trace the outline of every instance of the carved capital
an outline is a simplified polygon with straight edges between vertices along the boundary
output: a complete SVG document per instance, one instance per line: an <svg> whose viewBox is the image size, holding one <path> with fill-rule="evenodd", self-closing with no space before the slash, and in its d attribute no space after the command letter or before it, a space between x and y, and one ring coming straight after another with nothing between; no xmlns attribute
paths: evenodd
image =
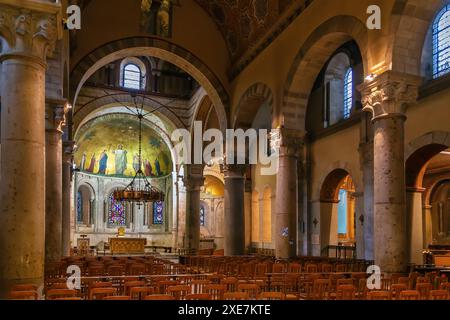
<svg viewBox="0 0 450 320"><path fill-rule="evenodd" d="M305 137L305 133L301 131L282 128L280 129L274 130L272 138L272 148L279 148L279 155L282 156L298 157L304 145Z"/></svg>
<svg viewBox="0 0 450 320"><path fill-rule="evenodd" d="M183 183L187 191L200 191L201 188L204 184L204 180L203 172L204 166L202 165L185 165L185 171L183 181Z"/></svg>
<svg viewBox="0 0 450 320"><path fill-rule="evenodd" d="M367 81L359 87L362 97L363 110L367 112L371 112L373 116L373 120L384 117L395 116L404 116L407 106L416 103L418 95L418 90L419 86L422 81L422 78L417 76L392 71L388 71L372 79L374 80Z"/></svg>
<svg viewBox="0 0 450 320"><path fill-rule="evenodd" d="M0 60L4 60L8 56L26 56L39 59L44 62L54 51L57 40L61 39L62 35L61 14L61 4L46 2L38 2L27 0L22 1L18 3L18 1L0 0L0 38L2 42L2 51L0 56Z"/></svg>
<svg viewBox="0 0 450 320"><path fill-rule="evenodd" d="M224 174L225 178L244 178L246 172L248 168L248 165L238 164L225 164L221 166L221 172Z"/></svg>
<svg viewBox="0 0 450 320"><path fill-rule="evenodd" d="M46 103L45 113L46 125L46 130L51 131L53 130L62 133L63 131L62 129L66 122L66 115L69 109L67 107L67 100L47 100Z"/></svg>

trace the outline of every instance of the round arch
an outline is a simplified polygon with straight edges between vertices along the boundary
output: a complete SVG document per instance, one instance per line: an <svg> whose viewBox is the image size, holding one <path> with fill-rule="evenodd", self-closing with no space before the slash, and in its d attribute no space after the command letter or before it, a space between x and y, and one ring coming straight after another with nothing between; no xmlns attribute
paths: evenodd
<svg viewBox="0 0 450 320"><path fill-rule="evenodd" d="M425 165L430 160L435 156L446 149L450 148L450 132L437 131L431 132L417 138L409 143L406 147L405 153L406 165L406 186L410 188L421 188Z"/></svg>
<svg viewBox="0 0 450 320"><path fill-rule="evenodd" d="M95 72L106 64L132 56L151 56L165 60L173 64L187 72L202 86L209 95L219 117L221 131L225 132L227 126L228 118L227 113L229 100L229 96L221 82L211 70L198 58L190 52L183 48L167 40L153 37L133 37L119 40L108 43L96 49L86 56L72 69L71 74L72 85L70 98L75 106L79 92L84 84Z"/></svg>
<svg viewBox="0 0 450 320"><path fill-rule="evenodd" d="M398 36L393 37L393 43L390 47L392 51L387 55L391 57L392 65L392 70L402 72L408 69L408 73L415 75L421 75L421 64L423 49L426 42L426 37L434 18L445 4L450 4L450 0L396 0L391 13L393 17L392 22L393 33ZM407 46L405 49L405 42Z"/></svg>
<svg viewBox="0 0 450 320"><path fill-rule="evenodd" d="M305 125L306 111L310 93L317 77L327 61L338 48L345 43L351 40L355 40L360 50L363 60L364 74L368 74L368 69L371 65L371 59L368 52L368 30L364 23L352 16L341 15L329 19L317 28L313 32L304 43L294 60L285 83L282 106L277 124L289 129L305 130Z"/></svg>
<svg viewBox="0 0 450 320"><path fill-rule="evenodd" d="M234 113L233 119L231 124L233 128L244 128L242 129L250 128L257 113L259 109L264 103L268 103L271 111L271 115L273 118L273 99L274 101L272 90L268 86L263 83L255 83L247 89L241 98Z"/></svg>

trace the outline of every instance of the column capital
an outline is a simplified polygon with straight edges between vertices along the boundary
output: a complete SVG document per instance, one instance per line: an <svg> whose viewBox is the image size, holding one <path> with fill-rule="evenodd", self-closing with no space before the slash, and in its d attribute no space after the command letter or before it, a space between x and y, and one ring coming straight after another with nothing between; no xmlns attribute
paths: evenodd
<svg viewBox="0 0 450 320"><path fill-rule="evenodd" d="M302 147L303 147L306 135L304 131L288 129L284 128L280 128L276 130L275 129L272 137L272 141L274 145L273 147L278 148L280 152L280 156L285 156L298 157L300 153Z"/></svg>
<svg viewBox="0 0 450 320"><path fill-rule="evenodd" d="M62 134L62 128L66 121L66 115L69 110L67 106L67 100L59 100L47 99L46 104L45 111L46 127L46 131L54 131L58 132Z"/></svg>
<svg viewBox="0 0 450 320"><path fill-rule="evenodd" d="M371 80L367 80L358 88L362 95L363 110L367 112L371 112L373 117L373 121L381 118L399 116L404 118L407 105L413 104L417 101L419 84L420 85L423 79L418 76L392 71L387 71L377 76Z"/></svg>
<svg viewBox="0 0 450 320"><path fill-rule="evenodd" d="M62 38L62 12L60 3L55 3L39 1L24 0L20 1L14 0L0 0L0 37L3 41L3 47L0 56L0 61L12 56L21 56L36 60L44 66L47 56L51 56L55 48L56 41Z"/></svg>
<svg viewBox="0 0 450 320"><path fill-rule="evenodd" d="M230 178L234 177L239 178L243 178L248 167L248 165L242 164L225 164L221 165L221 172L224 174L225 178Z"/></svg>
<svg viewBox="0 0 450 320"><path fill-rule="evenodd" d="M65 141L63 141L63 148L64 154L71 155L73 154L75 146L75 141L69 140Z"/></svg>
<svg viewBox="0 0 450 320"><path fill-rule="evenodd" d="M185 165L185 169L184 174L183 183L186 189L186 191L200 191L201 188L204 184L204 179L203 172L204 166L202 165L194 165L190 164L192 165Z"/></svg>

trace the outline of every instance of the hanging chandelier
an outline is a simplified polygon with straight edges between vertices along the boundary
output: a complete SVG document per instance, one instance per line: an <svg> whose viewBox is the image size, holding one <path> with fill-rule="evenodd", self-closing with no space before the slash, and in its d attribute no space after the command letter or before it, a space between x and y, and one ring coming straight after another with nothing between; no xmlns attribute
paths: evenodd
<svg viewBox="0 0 450 320"><path fill-rule="evenodd" d="M123 189L118 189L113 192L113 197L116 201L125 202L136 203L139 205L149 202L155 202L164 201L164 193L153 186L147 178L142 169L142 122L145 116L152 112L145 114L144 111L144 100L140 108L136 102L136 96L132 96L135 107L135 111L127 106L123 106L139 119L139 145L138 162L139 168L136 172L131 182Z"/></svg>

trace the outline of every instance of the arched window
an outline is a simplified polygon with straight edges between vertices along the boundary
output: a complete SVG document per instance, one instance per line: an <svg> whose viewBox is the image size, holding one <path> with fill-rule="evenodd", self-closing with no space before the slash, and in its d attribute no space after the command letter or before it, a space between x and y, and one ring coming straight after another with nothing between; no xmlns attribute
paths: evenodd
<svg viewBox="0 0 450 320"><path fill-rule="evenodd" d="M109 199L109 203L108 222L109 226L126 226L126 210L125 205L123 202L115 200L112 193L111 195L110 193Z"/></svg>
<svg viewBox="0 0 450 320"><path fill-rule="evenodd" d="M344 189L340 189L339 191L339 195L338 216L338 234L345 235L347 235L347 218L348 212L347 195L347 191Z"/></svg>
<svg viewBox="0 0 450 320"><path fill-rule="evenodd" d="M349 118L351 108L353 101L353 71L350 56L346 53L340 52L333 56L327 66L325 73L325 91L324 96L325 100L324 107L324 128L329 127Z"/></svg>
<svg viewBox="0 0 450 320"><path fill-rule="evenodd" d="M345 75L344 84L344 119L348 119L350 117L353 103L353 72L352 68L349 68L346 73Z"/></svg>
<svg viewBox="0 0 450 320"><path fill-rule="evenodd" d="M123 73L123 87L125 88L139 90L142 88L142 74L141 70L137 65L132 63L129 63L124 66Z"/></svg>
<svg viewBox="0 0 450 320"><path fill-rule="evenodd" d="M162 225L164 222L164 209L163 202L159 201L153 203L153 224L156 225Z"/></svg>
<svg viewBox="0 0 450 320"><path fill-rule="evenodd" d="M442 76L450 72L450 5L447 5L440 11L433 24L433 78L437 78Z"/></svg>
<svg viewBox="0 0 450 320"><path fill-rule="evenodd" d="M78 224L83 223L83 199L82 194L79 190L77 193L77 199L76 203L77 209L77 222Z"/></svg>
<svg viewBox="0 0 450 320"><path fill-rule="evenodd" d="M205 226L205 210L204 206L201 206L200 209L200 224L201 226Z"/></svg>

